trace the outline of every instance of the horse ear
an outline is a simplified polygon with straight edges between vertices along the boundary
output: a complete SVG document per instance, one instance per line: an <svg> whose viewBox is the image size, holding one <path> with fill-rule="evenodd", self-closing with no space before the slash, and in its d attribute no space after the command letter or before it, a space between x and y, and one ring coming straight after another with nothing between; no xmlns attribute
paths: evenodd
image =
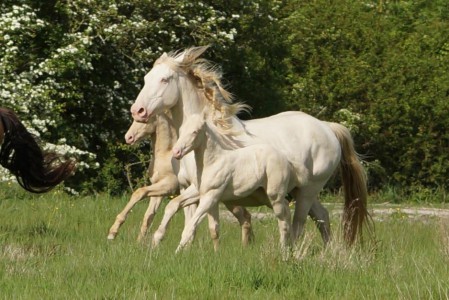
<svg viewBox="0 0 449 300"><path fill-rule="evenodd" d="M187 49L178 55L176 56L175 61L182 63L182 62L187 64L191 63L204 53L209 47L210 46L200 46L198 47L194 47Z"/></svg>
<svg viewBox="0 0 449 300"><path fill-rule="evenodd" d="M167 58L168 56L166 52L164 52L161 56L160 58Z"/></svg>
<svg viewBox="0 0 449 300"><path fill-rule="evenodd" d="M186 52L185 51L176 56L175 61L181 63L183 62L186 55Z"/></svg>

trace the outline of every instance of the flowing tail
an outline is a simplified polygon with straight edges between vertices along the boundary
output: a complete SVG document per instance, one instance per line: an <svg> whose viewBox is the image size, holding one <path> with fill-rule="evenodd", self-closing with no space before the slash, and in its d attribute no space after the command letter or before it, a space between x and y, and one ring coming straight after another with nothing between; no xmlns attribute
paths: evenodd
<svg viewBox="0 0 449 300"><path fill-rule="evenodd" d="M47 152L42 150L38 143L38 139L25 128L13 111L5 108L0 108L0 130L3 126L3 141L0 151L0 164L11 172L17 179L19 183L25 190L35 193L43 193L48 191L60 183L72 174L75 168L75 161L69 160L61 163L61 156L53 152Z"/></svg>
<svg viewBox="0 0 449 300"><path fill-rule="evenodd" d="M341 146L342 154L340 165L340 172L343 185L344 195L345 199L343 215L343 219L344 239L348 245L353 245L358 236L362 241L363 227L370 224L371 219L367 209L367 179L365 171L354 148L354 142L348 129L343 125L335 123L328 123L330 127L336 136Z"/></svg>

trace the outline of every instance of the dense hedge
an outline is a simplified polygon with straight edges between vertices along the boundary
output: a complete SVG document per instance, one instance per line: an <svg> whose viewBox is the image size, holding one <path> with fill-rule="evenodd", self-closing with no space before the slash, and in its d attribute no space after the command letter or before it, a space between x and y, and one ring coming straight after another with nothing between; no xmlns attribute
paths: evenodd
<svg viewBox="0 0 449 300"><path fill-rule="evenodd" d="M368 161L377 160L383 172L373 170L372 175L380 181L404 185L447 186L449 174L449 54L449 5L447 1L399 1L385 2L382 7L361 2L357 4L351 1L337 1L330 5L324 1L314 1L314 4L294 4L284 24L297 29L289 33L288 43L292 50L288 58L291 78L289 90L286 99L292 107L305 109L316 115L339 122L345 122L352 127L360 152L366 155ZM372 180L371 185L379 185Z"/></svg>
<svg viewBox="0 0 449 300"><path fill-rule="evenodd" d="M67 184L80 191L105 190L120 192L128 185L124 164L148 159L148 144L139 149L124 146L122 137L131 121L128 109L141 87L142 77L151 67L151 63L164 51L176 50L195 45L211 44L211 48L205 56L222 67L231 90L239 100L247 102L254 108L251 116L246 115L241 118L260 117L291 109L302 110L322 119L340 122L352 129L359 152L364 155L370 175L370 187L377 188L390 184L406 187L448 187L449 167L449 3L443 0L425 1L308 1L215 1L69 1L5 0L0 6L0 105L11 107L47 141L72 146L67 152L85 162L83 169ZM131 177L137 180L145 169L142 164Z"/></svg>

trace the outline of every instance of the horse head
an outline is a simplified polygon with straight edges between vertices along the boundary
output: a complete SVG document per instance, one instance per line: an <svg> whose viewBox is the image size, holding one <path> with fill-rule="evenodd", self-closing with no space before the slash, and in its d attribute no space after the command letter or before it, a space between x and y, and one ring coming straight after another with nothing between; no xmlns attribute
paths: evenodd
<svg viewBox="0 0 449 300"><path fill-rule="evenodd" d="M134 121L133 122L129 128L125 135L125 139L126 143L132 145L140 141L145 138L150 138L152 134L156 131L157 121L156 117L151 117L148 121L147 123L142 123Z"/></svg>
<svg viewBox="0 0 449 300"><path fill-rule="evenodd" d="M199 147L205 140L205 130L206 122L205 118L203 114L199 114L190 117L180 128L179 137L177 141L173 147L172 152L174 158L179 160L193 150Z"/></svg>
<svg viewBox="0 0 449 300"><path fill-rule="evenodd" d="M144 76L144 85L131 108L131 113L135 121L142 122L147 122L150 117L163 111L171 108L180 100L182 84L179 82L181 78L186 78L192 75L188 73L196 60L208 47L194 47L179 53L169 54L165 53L155 61L153 68Z"/></svg>

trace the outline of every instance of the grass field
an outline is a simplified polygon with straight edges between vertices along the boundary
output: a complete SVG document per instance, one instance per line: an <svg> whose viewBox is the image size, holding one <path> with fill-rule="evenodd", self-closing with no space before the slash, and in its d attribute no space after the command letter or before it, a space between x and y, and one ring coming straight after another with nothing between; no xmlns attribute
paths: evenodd
<svg viewBox="0 0 449 300"><path fill-rule="evenodd" d="M153 251L148 245L149 241L142 245L135 241L146 205L142 202L133 211L114 242L106 241L107 232L117 213L127 201L127 197L113 198L106 196L72 197L56 192L38 196L32 196L19 191L6 193L3 188L0 201L0 298L5 299L302 299L445 299L449 297L449 219L431 217L411 219L399 212L376 222L376 242L361 249L348 250L339 243L339 217L333 216L334 242L324 250L320 238L312 222L308 222L306 233L298 248L298 258L281 261L276 220L269 218L253 221L256 243L245 250L240 244L240 229L236 223L222 220L220 250L215 254L204 221L198 232L194 244L185 252L175 256L174 252L184 223L182 213L176 216L161 247ZM155 221L159 222L161 213Z"/></svg>

